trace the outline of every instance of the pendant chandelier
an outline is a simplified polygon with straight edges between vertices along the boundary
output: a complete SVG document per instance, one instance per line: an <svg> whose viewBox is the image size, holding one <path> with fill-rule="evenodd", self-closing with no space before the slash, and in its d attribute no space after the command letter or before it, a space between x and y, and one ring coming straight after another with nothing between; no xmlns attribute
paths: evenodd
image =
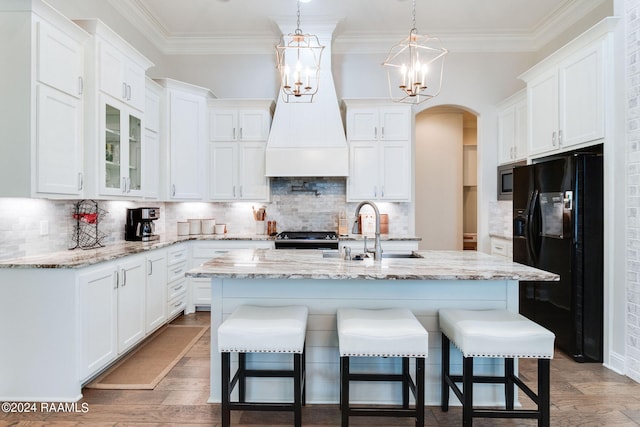
<svg viewBox="0 0 640 427"><path fill-rule="evenodd" d="M413 24L408 37L392 47L383 65L387 68L387 72L390 95L391 99L395 102L418 104L437 96L441 90L445 57L448 52L441 44L439 38L419 35L416 28L416 2L413 0L412 20Z"/></svg>
<svg viewBox="0 0 640 427"><path fill-rule="evenodd" d="M300 28L300 1L297 0L297 27L294 33L282 36L280 43L276 48L277 58L277 66L279 71L281 83L281 94L283 102L313 102L314 97L318 90L319 82L320 61L324 46L320 45L318 36L309 34L303 34Z"/></svg>

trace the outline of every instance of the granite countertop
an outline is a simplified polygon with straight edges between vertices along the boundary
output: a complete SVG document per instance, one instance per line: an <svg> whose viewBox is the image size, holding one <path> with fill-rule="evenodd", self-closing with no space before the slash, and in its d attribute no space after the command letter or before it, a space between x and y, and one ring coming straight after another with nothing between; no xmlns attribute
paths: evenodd
<svg viewBox="0 0 640 427"><path fill-rule="evenodd" d="M121 241L107 244L103 247L92 249L79 249L60 251L39 255L2 260L0 260L0 268L81 268L102 262L109 261L152 250L159 249L179 243L191 241L217 241L250 240L258 241L273 240L270 236L262 235L252 235L228 234L214 235L162 236L159 241L147 242Z"/></svg>
<svg viewBox="0 0 640 427"><path fill-rule="evenodd" d="M422 238L414 236L400 236L384 234L381 234L380 239L383 241L421 241ZM357 241L364 240L365 234L350 234L348 235L343 235L339 236L339 241ZM373 239L374 236L365 235L369 239Z"/></svg>
<svg viewBox="0 0 640 427"><path fill-rule="evenodd" d="M259 250L234 250L207 262L187 272L187 276L245 279L319 279L422 280L512 280L559 281L558 275L512 262L503 257L493 256L474 251L415 251L422 258L386 258L378 262L370 258L360 261L349 261L338 258L324 258L322 251L280 250Z"/></svg>
<svg viewBox="0 0 640 427"><path fill-rule="evenodd" d="M80 249L61 251L31 256L0 260L0 268L80 268L152 250L159 249L178 243L192 241L273 241L274 237L266 235L246 234L234 234L229 233L222 235L218 234L208 235L189 235L185 236L169 235L161 236L160 240L149 242L120 241L107 244L103 247L85 250ZM421 240L421 238L383 235L380 240ZM340 240L363 240L363 235L340 236Z"/></svg>

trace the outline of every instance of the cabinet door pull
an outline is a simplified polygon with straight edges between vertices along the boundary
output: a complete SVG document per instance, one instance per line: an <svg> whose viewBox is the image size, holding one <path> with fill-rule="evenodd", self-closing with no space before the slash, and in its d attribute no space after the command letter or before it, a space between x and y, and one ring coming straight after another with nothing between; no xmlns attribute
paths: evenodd
<svg viewBox="0 0 640 427"><path fill-rule="evenodd" d="M236 138L236 129L234 126L233 131L233 133L232 133L234 141Z"/></svg>
<svg viewBox="0 0 640 427"><path fill-rule="evenodd" d="M127 273L126 275L127 270L126 269L122 269L123 276L122 287L126 286L127 278Z"/></svg>
<svg viewBox="0 0 640 427"><path fill-rule="evenodd" d="M82 191L83 189L83 174L82 172L78 172L78 191Z"/></svg>
<svg viewBox="0 0 640 427"><path fill-rule="evenodd" d="M558 146L562 146L563 135L563 131L561 130L559 130L558 133Z"/></svg>
<svg viewBox="0 0 640 427"><path fill-rule="evenodd" d="M382 126L381 129L381 138L384 139L385 135L384 126Z"/></svg>
<svg viewBox="0 0 640 427"><path fill-rule="evenodd" d="M149 276L153 275L153 262L152 260L148 260L149 271L148 274Z"/></svg>
<svg viewBox="0 0 640 427"><path fill-rule="evenodd" d="M377 186L374 186L374 197L377 197Z"/></svg>
<svg viewBox="0 0 640 427"><path fill-rule="evenodd" d="M243 138L243 129L241 126L239 133L239 140L242 140Z"/></svg>
<svg viewBox="0 0 640 427"><path fill-rule="evenodd" d="M384 187L385 186L382 186L381 189L381 197L384 198L384 192L385 194Z"/></svg>
<svg viewBox="0 0 640 427"><path fill-rule="evenodd" d="M115 271L114 272L114 288L112 289L117 289L119 286L119 275L117 270Z"/></svg>
<svg viewBox="0 0 640 427"><path fill-rule="evenodd" d="M241 184L239 187L239 197L242 198L243 196L243 188Z"/></svg>
<svg viewBox="0 0 640 427"><path fill-rule="evenodd" d="M124 176L122 179L122 192L125 193L126 193L126 179Z"/></svg>
<svg viewBox="0 0 640 427"><path fill-rule="evenodd" d="M552 134L552 144L555 148L556 144L556 132L555 130Z"/></svg>
<svg viewBox="0 0 640 427"><path fill-rule="evenodd" d="M82 95L84 90L84 85L83 78L84 77L80 76L78 78L78 95Z"/></svg>
<svg viewBox="0 0 640 427"><path fill-rule="evenodd" d="M374 127L374 137L376 140L378 136L377 133L377 127Z"/></svg>
<svg viewBox="0 0 640 427"><path fill-rule="evenodd" d="M132 90L130 85L127 85L127 100L130 101L132 97Z"/></svg>
<svg viewBox="0 0 640 427"><path fill-rule="evenodd" d="M122 84L122 99L127 99L127 85L124 81Z"/></svg>
<svg viewBox="0 0 640 427"><path fill-rule="evenodd" d="M235 199L236 195L236 187L234 184L233 189L233 196Z"/></svg>
<svg viewBox="0 0 640 427"><path fill-rule="evenodd" d="M176 188L175 184L172 184L172 197L175 197L176 193Z"/></svg>

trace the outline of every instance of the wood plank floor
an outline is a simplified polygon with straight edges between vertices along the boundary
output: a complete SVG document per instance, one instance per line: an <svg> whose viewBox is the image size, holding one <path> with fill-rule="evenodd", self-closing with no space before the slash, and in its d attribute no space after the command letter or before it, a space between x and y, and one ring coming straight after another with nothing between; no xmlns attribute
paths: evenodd
<svg viewBox="0 0 640 427"><path fill-rule="evenodd" d="M219 426L219 405L207 404L209 377L209 354L210 336L207 332L157 386L155 390L107 390L85 389L81 403L86 403L88 411L84 413L62 413L0 414L0 426L168 426ZM610 371L598 364L578 364L558 352L552 361L551 412L551 426L640 426L640 384ZM232 425L236 427L263 427L292 425L292 413L239 412L232 415ZM340 415L338 407L333 405L309 405L303 409L303 425L308 426L340 426ZM461 409L453 406L448 413L442 413L438 407L427 407L425 426L452 426L461 425ZM410 420L382 418L351 418L351 424L357 426L413 426ZM476 426L520 426L537 425L533 420L489 420L474 421ZM209 324L209 315L206 311L178 318L174 322L180 324ZM535 363L523 359L520 363L520 376L535 385L536 371ZM531 406L531 402L522 402L526 406Z"/></svg>

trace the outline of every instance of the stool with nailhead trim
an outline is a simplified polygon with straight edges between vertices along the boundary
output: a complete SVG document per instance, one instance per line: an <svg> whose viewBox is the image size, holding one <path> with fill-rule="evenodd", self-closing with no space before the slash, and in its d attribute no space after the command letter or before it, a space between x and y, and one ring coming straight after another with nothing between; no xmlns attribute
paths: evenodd
<svg viewBox="0 0 640 427"><path fill-rule="evenodd" d="M341 365L340 370L341 385L340 390L340 402L343 427L347 427L351 416L413 417L416 421L416 426L424 427L425 376L424 372L425 362L428 352L428 333L409 309L362 309L346 308L337 310L337 325ZM402 407L387 405L383 407L356 407L350 405L349 387L351 381L393 381L402 383ZM350 357L402 357L402 374L371 373L350 373ZM410 358L415 358L415 381L411 378L409 366ZM411 390L415 399L414 409L409 406L409 394Z"/></svg>
<svg viewBox="0 0 640 427"><path fill-rule="evenodd" d="M300 427L302 423L302 407L305 403L305 341L308 312L308 308L304 306L269 307L241 305L218 328L218 345L222 360L222 402L221 415L223 427L230 426L230 410L271 411L294 411L294 426ZM294 397L292 403L246 402L246 379L252 377L284 377L293 378ZM246 369L246 353L291 353L293 357L293 370ZM238 353L238 368L232 379L230 372L230 353ZM236 384L238 384L238 400L231 403L231 394Z"/></svg>
<svg viewBox="0 0 640 427"><path fill-rule="evenodd" d="M550 426L550 360L553 356L555 335L543 327L519 314L500 309L486 310L441 309L439 313L439 322L442 335L442 358L441 407L443 411L448 411L450 387L463 405L463 426L472 426L474 417L485 418L537 418L539 426ZM505 385L505 408L488 409L474 408L473 403L473 383L492 383ZM514 358L538 358L538 380L537 395L514 374ZM473 370L473 357L500 358L505 360L505 376L475 376ZM514 409L514 384L538 405L536 410ZM450 375L450 342L461 351L463 359L462 375ZM455 383L462 383L462 389Z"/></svg>

